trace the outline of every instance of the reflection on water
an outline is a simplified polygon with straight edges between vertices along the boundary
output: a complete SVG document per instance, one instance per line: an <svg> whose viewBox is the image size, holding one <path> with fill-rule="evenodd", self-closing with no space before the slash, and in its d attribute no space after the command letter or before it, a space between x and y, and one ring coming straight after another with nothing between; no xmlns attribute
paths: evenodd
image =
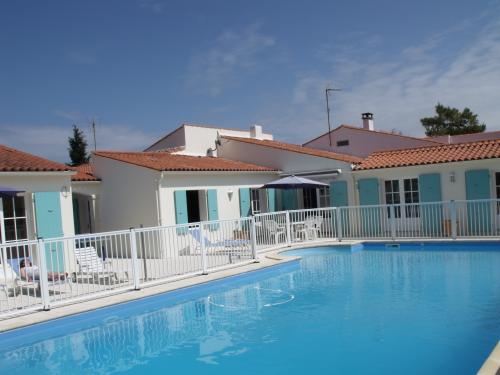
<svg viewBox="0 0 500 375"><path fill-rule="evenodd" d="M445 314L452 323L462 325L460 333L474 338L474 330L498 331L499 319L497 315L500 301L499 256L495 252L364 251L353 254L339 252L302 258L300 269L274 275L236 287L229 286L197 296L192 300L169 306L158 301L158 306L149 306L139 313L134 310L108 314L96 321L71 329L72 333L54 331L27 345L9 344L9 349L0 351L0 367L5 374L26 373L34 374L53 373L105 373L154 371L166 368L189 371L200 368L211 368L231 363L232 358L245 358L253 353L288 356L288 361L295 359L293 341L298 337L314 337L308 343L319 348L310 348L304 344L301 351L321 352L327 343L333 356L338 355L337 368L341 368L344 351L356 342L357 350L363 350L364 339L368 348L375 351L381 346L381 353L388 352L382 346L399 340L406 315L420 331L413 333L418 343L433 334L455 337L456 331L440 331L439 321ZM263 359L262 373L271 368ZM436 327L427 325L431 319L438 320ZM321 361L315 361L313 366L321 366ZM470 325L471 313L476 314ZM298 325L302 332L296 332Z"/></svg>

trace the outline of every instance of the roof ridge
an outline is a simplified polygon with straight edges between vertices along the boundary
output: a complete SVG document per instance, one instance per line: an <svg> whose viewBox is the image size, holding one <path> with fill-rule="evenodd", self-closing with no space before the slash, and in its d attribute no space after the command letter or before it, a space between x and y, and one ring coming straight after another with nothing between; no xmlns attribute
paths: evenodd
<svg viewBox="0 0 500 375"><path fill-rule="evenodd" d="M248 143L260 144L269 147L273 147L273 142L275 145L279 144L287 146L292 146L303 150L305 154L309 154L315 156L322 157L322 155L327 156L325 157L331 156L332 159L348 162L361 162L363 158L351 155L334 152L333 151L321 150L310 147L305 146L298 144L289 143L281 141L273 140L263 140L252 138L246 138L230 136L220 136L223 138L231 140L240 141ZM288 151L293 152L301 152L298 150L288 149Z"/></svg>
<svg viewBox="0 0 500 375"><path fill-rule="evenodd" d="M430 146L420 146L418 147L404 148L387 150L375 151L367 157L375 154L379 155L380 154L386 154L404 152L409 152L420 151L424 149L430 149L442 147L446 147L451 148L483 143L500 143L500 138L498 139L488 140L470 141L450 144L440 143Z"/></svg>

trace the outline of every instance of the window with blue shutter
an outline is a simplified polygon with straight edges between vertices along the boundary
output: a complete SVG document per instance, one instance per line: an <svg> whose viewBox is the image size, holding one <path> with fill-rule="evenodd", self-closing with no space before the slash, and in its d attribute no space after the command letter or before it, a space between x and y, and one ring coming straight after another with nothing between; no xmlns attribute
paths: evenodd
<svg viewBox="0 0 500 375"><path fill-rule="evenodd" d="M365 179L360 179L357 183L358 187L360 206L372 205L379 205L380 202L379 197L379 183L377 178L369 178ZM361 209L361 223L363 231L369 235L374 235L378 233L380 228L380 212L378 208L374 207L366 207Z"/></svg>
<svg viewBox="0 0 500 375"><path fill-rule="evenodd" d="M267 204L268 212L275 212L277 211L276 198L276 190L274 189L267 189Z"/></svg>
<svg viewBox="0 0 500 375"><path fill-rule="evenodd" d="M240 213L240 217L247 217L251 215L251 206L250 189L248 188L240 188L239 191Z"/></svg>
<svg viewBox="0 0 500 375"><path fill-rule="evenodd" d="M467 215L468 231L470 235L487 235L492 233L492 216L493 214L491 202L472 202L467 204ZM471 170L465 172L466 194L466 199L470 200L491 199L490 180L490 172L486 169L481 170Z"/></svg>
<svg viewBox="0 0 500 375"><path fill-rule="evenodd" d="M438 202L442 201L441 182L441 175L438 173L433 173L429 174L423 174L418 177L419 195L420 202L424 203L420 208L420 212L421 224L424 234L429 235L436 235L440 233L443 221L442 208L437 205L425 205L426 202Z"/></svg>
<svg viewBox="0 0 500 375"><path fill-rule="evenodd" d="M219 219L218 213L218 209L217 190L215 189L210 189L208 190L207 191L207 196L208 216L208 220L210 221ZM213 231L218 229L220 225L216 224L212 224L210 225L209 226L209 230Z"/></svg>

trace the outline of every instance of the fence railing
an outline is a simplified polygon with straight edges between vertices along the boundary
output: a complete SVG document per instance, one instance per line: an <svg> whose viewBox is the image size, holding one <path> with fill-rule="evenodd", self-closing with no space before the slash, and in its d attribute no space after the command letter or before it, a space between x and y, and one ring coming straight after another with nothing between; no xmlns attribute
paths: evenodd
<svg viewBox="0 0 500 375"><path fill-rule="evenodd" d="M257 261L259 253L297 243L331 240L363 239L382 240L439 238L450 239L500 236L500 200L476 200L390 205L337 207L286 211L260 214L253 217L127 230L0 244L0 318L27 313L34 310L47 309L61 305L143 287Z"/></svg>

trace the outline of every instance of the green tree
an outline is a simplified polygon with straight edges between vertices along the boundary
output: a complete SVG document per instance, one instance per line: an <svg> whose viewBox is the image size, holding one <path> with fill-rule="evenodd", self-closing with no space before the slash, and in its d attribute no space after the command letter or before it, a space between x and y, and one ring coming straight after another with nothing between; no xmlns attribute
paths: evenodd
<svg viewBox="0 0 500 375"><path fill-rule="evenodd" d="M433 117L427 117L420 120L425 129L426 136L455 135L485 132L486 127L485 123L479 123L477 116L467 107L462 111L456 108L446 107L439 103L435 106L436 115Z"/></svg>
<svg viewBox="0 0 500 375"><path fill-rule="evenodd" d="M73 125L73 136L68 138L69 145L68 150L71 162L70 165L72 166L76 166L87 163L89 160L89 156L87 152L87 143L83 131L79 129L76 125Z"/></svg>

